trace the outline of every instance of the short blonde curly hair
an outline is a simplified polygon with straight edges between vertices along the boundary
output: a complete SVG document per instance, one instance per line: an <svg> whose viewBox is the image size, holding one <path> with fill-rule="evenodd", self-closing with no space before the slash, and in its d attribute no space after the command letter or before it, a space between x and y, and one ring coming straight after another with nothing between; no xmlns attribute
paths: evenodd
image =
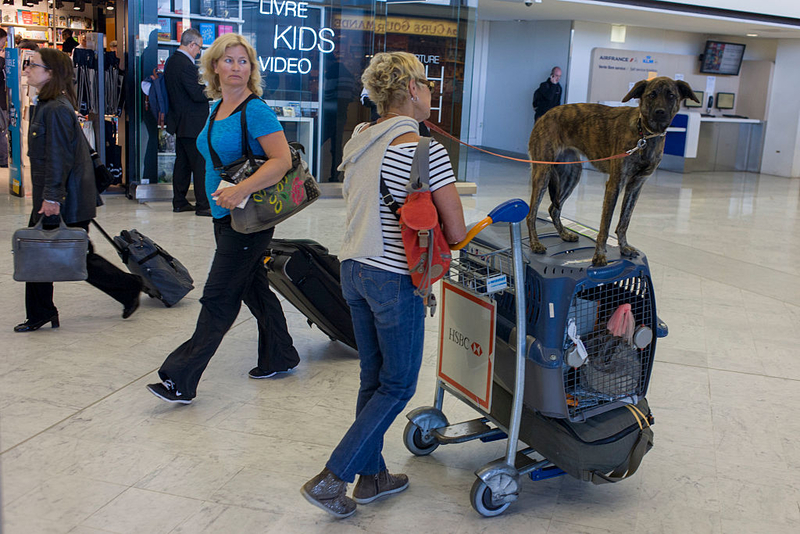
<svg viewBox="0 0 800 534"><path fill-rule="evenodd" d="M255 49L250 44L242 35L234 33L228 33L217 38L210 47L201 57L202 78L206 85L205 92L208 97L215 100L222 97L219 76L214 72L216 64L223 56L228 48L239 46L244 47L251 65L251 72L247 85L249 90L260 98L263 92L261 75Z"/></svg>
<svg viewBox="0 0 800 534"><path fill-rule="evenodd" d="M392 105L403 105L410 97L408 86L410 80L425 80L424 66L413 54L405 52L385 52L376 54L361 76L361 80L368 93L370 98L377 106L379 114L384 115Z"/></svg>

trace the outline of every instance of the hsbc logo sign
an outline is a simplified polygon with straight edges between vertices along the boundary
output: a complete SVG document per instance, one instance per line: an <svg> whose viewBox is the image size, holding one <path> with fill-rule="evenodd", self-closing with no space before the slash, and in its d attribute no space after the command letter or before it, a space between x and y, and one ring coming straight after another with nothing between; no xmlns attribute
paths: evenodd
<svg viewBox="0 0 800 534"><path fill-rule="evenodd" d="M453 328L449 328L448 340L464 350L466 350L478 357L482 356L484 351L481 345L477 341L473 341L467 336L461 332Z"/></svg>

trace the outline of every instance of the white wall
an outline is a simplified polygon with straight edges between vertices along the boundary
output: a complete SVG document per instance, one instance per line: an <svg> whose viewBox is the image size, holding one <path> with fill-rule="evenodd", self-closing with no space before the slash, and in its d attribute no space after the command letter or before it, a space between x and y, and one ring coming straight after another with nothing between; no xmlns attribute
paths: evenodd
<svg viewBox="0 0 800 534"><path fill-rule="evenodd" d="M700 55L707 39L717 39L746 44L744 59L774 61L777 47L777 40L689 33L630 26L626 27L626 43L614 43L610 42L611 24L575 21L573 25L574 31L573 44L569 77L568 97L569 103L586 102L588 97L589 79L592 51L595 47L648 52L660 52L673 54Z"/></svg>
<svg viewBox="0 0 800 534"><path fill-rule="evenodd" d="M520 154L527 154L527 143L533 124L532 95L539 84L546 80L553 66L559 65L565 70L569 55L570 21L493 21L489 25L485 80L486 84L482 123L482 145Z"/></svg>
<svg viewBox="0 0 800 534"><path fill-rule="evenodd" d="M800 41L789 39L778 40L777 52L770 100L772 104L769 108L761 170L763 173L789 177L800 177L800 101L797 97L797 88L800 84Z"/></svg>
<svg viewBox="0 0 800 534"><path fill-rule="evenodd" d="M708 7L760 14L764 14L788 17L794 18L798 18L797 0L760 0L756 1L752 0L660 0L677 3L704 7Z"/></svg>

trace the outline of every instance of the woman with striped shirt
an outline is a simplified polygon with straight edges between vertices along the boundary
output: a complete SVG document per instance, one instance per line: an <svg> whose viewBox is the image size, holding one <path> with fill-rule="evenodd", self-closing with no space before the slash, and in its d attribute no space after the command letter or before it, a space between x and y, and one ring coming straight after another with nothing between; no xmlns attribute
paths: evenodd
<svg viewBox="0 0 800 534"><path fill-rule="evenodd" d="M425 309L422 299L415 294L407 266L398 221L381 198L380 183L384 181L399 205L404 202L413 156L420 138L417 124L430 116L432 82L425 78L424 67L414 55L402 52L376 54L362 76L362 81L382 117L374 123L359 125L344 149L343 162L338 169L345 172L343 191L347 207L344 241L340 251L342 291L351 309L361 365L360 383L355 420L332 454L323 471L306 483L301 491L308 501L339 518L348 517L355 512L357 504L367 504L380 497L400 492L408 488L408 476L401 474L390 474L381 454L384 434L414 393L422 360ZM443 146L432 140L429 159L431 191L446 238L451 243L458 243L466 234L463 212L448 154ZM346 496L347 484L354 481L357 474L359 478L351 498Z"/></svg>

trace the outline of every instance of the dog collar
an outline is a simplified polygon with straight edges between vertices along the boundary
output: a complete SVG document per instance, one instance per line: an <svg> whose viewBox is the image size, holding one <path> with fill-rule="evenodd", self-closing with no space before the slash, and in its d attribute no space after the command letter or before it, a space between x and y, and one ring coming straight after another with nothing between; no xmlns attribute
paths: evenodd
<svg viewBox="0 0 800 534"><path fill-rule="evenodd" d="M639 138L636 147L625 152L630 155L636 152L636 151L644 149L647 145L647 140L654 138L663 137L667 134L664 132L659 134L655 134L645 135L645 130L642 125L641 115L638 119L637 124Z"/></svg>

